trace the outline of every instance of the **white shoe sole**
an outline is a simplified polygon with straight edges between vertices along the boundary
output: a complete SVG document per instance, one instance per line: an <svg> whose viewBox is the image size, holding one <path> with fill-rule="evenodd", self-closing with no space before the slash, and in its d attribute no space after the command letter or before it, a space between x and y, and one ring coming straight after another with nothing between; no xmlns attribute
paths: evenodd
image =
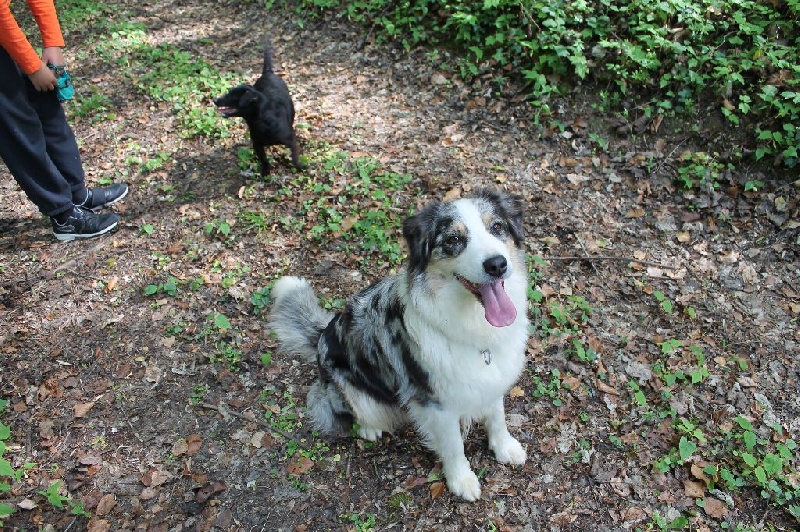
<svg viewBox="0 0 800 532"><path fill-rule="evenodd" d="M90 234L82 234L68 233L70 234L53 233L55 237L58 241L65 242L72 241L78 239L86 239L95 237L100 236L107 233L111 231L117 227L119 222L114 222L113 224L99 232Z"/></svg>

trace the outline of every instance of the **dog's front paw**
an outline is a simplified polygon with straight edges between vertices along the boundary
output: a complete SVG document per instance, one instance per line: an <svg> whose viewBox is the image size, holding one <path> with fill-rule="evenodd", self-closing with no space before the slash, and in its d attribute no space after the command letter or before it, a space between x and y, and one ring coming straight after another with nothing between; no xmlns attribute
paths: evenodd
<svg viewBox="0 0 800 532"><path fill-rule="evenodd" d="M474 501L480 498L481 494L481 489L479 479L471 470L468 469L462 472L446 475L448 489L454 494L468 501Z"/></svg>
<svg viewBox="0 0 800 532"><path fill-rule="evenodd" d="M363 439L369 441L373 442L378 440L382 435L383 431L380 429L364 426L358 426L358 436Z"/></svg>
<svg viewBox="0 0 800 532"><path fill-rule="evenodd" d="M525 462L527 457L526 452L519 441L509 435L494 445L492 447L498 462L519 465Z"/></svg>

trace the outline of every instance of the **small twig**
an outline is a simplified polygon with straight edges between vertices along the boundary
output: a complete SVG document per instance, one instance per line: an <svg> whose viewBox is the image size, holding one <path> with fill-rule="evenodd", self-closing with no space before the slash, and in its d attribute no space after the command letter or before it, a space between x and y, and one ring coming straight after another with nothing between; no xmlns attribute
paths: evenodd
<svg viewBox="0 0 800 532"><path fill-rule="evenodd" d="M578 243L583 251L586 258L590 257L580 237L576 235ZM590 262L591 265L596 274L600 273L597 268L594 262Z"/></svg>
<svg viewBox="0 0 800 532"><path fill-rule="evenodd" d="M249 417L236 411L227 409L227 408L207 403L198 403L198 406L215 411L224 416L229 415L263 426L289 440L293 438L291 435L269 424L264 421L254 417Z"/></svg>
<svg viewBox="0 0 800 532"><path fill-rule="evenodd" d="M83 278L87 278L101 283L106 283L106 281L102 279L95 276L84 273L80 273L75 269L61 269L57 271L59 272L71 274L77 277Z"/></svg>
<svg viewBox="0 0 800 532"><path fill-rule="evenodd" d="M132 433L137 439L140 443L144 443L144 441L139 435L137 429L135 429L128 419L127 421L126 419L127 423L128 424L132 431Z"/></svg>
<svg viewBox="0 0 800 532"><path fill-rule="evenodd" d="M660 162L657 165L650 173L652 175L656 174L656 173L661 171L662 167L669 161L670 161L675 153L688 139L684 138L675 146L669 154L662 158Z"/></svg>
<svg viewBox="0 0 800 532"><path fill-rule="evenodd" d="M75 523L77 519L77 517L76 515L64 530L64 532L68 532L72 527Z"/></svg>
<svg viewBox="0 0 800 532"><path fill-rule="evenodd" d="M352 454L352 449L348 452L348 456L345 475L346 481L344 488L344 504L349 506L350 502L350 486L351 480L350 473Z"/></svg>
<svg viewBox="0 0 800 532"><path fill-rule="evenodd" d="M542 257L542 260L549 261L562 261L585 260L592 261L607 260L614 261L635 262L647 266L657 267L674 270L678 267L663 264L658 262L638 260L638 259L627 257L605 256L586 256L566 256Z"/></svg>
<svg viewBox="0 0 800 532"><path fill-rule="evenodd" d="M60 271L66 269L71 268L77 262L78 258L82 258L91 253L95 252L104 246L105 246L107 241L101 239L101 241L95 245L91 249L82 250L73 258L60 265L51 271L50 274L54 275Z"/></svg>

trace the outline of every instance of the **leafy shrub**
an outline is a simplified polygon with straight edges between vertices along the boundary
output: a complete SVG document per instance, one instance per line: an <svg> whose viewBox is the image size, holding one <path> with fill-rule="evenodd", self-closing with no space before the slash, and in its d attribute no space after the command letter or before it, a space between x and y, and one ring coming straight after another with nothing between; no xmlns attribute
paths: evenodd
<svg viewBox="0 0 800 532"><path fill-rule="evenodd" d="M747 117L754 126L755 158L773 157L791 167L797 165L800 136L796 125L800 119L800 0L777 0L768 3L755 0L663 0L656 2L631 2L623 0L366 0L347 2L339 0L302 0L286 4L305 16L334 11L353 20L372 23L380 40L394 40L409 48L414 45L456 45L461 53L461 72L466 78L507 68L517 71L527 81L532 103L546 108L548 96L565 90L571 84L585 79L599 81L614 87L611 96L618 101L636 96L645 98L656 112L693 111L701 97L721 101L720 112L735 126Z"/></svg>

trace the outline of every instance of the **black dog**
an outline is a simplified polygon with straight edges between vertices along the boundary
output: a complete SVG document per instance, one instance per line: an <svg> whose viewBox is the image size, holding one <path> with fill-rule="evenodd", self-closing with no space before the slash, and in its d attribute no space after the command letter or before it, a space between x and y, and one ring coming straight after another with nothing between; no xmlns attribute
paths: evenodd
<svg viewBox="0 0 800 532"><path fill-rule="evenodd" d="M304 167L300 164L296 138L293 127L294 119L294 106L287 86L283 80L273 72L269 43L266 39L264 50L264 62L262 74L254 85L242 84L235 87L226 94L214 100L214 103L225 117L243 117L248 126L254 150L261 164L261 175L267 175L271 170L265 154L265 146L286 145L291 151L291 158L295 167L299 169Z"/></svg>

